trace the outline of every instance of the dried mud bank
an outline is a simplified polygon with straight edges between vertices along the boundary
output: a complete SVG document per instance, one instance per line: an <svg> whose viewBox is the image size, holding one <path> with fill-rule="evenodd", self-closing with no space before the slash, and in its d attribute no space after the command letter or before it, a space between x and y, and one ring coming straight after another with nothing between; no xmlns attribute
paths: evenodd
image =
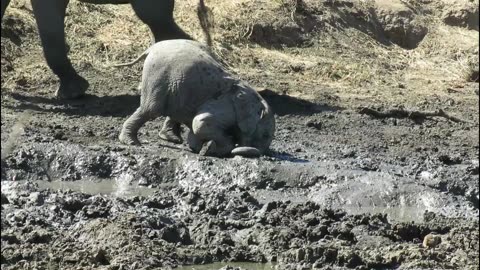
<svg viewBox="0 0 480 270"><path fill-rule="evenodd" d="M117 139L123 121L138 107L139 99L137 89L142 65L121 69L110 68L110 63L128 61L149 46L148 29L138 21L128 6L91 5L72 0L67 11L66 28L72 63L92 83L86 98L64 103L52 98L58 83L44 62L30 7L26 1L13 0L2 21L1 66L2 75L1 258L2 269L166 269L201 265L209 269L477 269L479 262L479 208L478 1L423 0L419 1L231 1L215 0L207 1L212 17L213 51L237 74L258 87L276 113L278 126L271 153L259 159L201 157L189 152L186 145L174 145L158 140L162 119L150 122L140 132L141 147L123 146ZM377 111L444 111L466 121L457 123L441 117L408 118L401 115L379 118L360 113L364 107ZM176 16L180 25L201 41L202 35L192 1L177 1ZM235 262L231 267L217 262Z"/></svg>

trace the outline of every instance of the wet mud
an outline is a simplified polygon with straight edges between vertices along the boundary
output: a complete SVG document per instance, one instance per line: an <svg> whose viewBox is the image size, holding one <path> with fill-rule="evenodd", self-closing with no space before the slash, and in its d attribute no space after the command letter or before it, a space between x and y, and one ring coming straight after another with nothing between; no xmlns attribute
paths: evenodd
<svg viewBox="0 0 480 270"><path fill-rule="evenodd" d="M117 141L118 128L104 130L111 135L95 140L68 136L72 130L89 129L96 135L102 129L81 122L69 123L65 114L58 114L60 126L53 126L32 116L19 137L22 141L13 148L2 165L2 269L36 268L43 269L165 269L208 264L216 270L227 266L210 263L219 262L253 262L259 265L231 265L243 269L325 269L342 268L367 269L422 269L475 268L478 262L478 162L475 157L478 145L474 138L475 130L465 130L466 124L449 122L443 119L431 119L420 125L410 120L379 120L347 110L325 111L316 110L307 115L278 115L278 130L269 155L256 159L237 157L224 159L199 156L189 152L187 145L174 145L159 140L157 132L162 124L161 118L143 130L143 147L126 147ZM440 235L441 243L432 249L421 244L426 235ZM438 135L446 130L458 136L450 140ZM120 126L123 119L119 117L109 124Z"/></svg>

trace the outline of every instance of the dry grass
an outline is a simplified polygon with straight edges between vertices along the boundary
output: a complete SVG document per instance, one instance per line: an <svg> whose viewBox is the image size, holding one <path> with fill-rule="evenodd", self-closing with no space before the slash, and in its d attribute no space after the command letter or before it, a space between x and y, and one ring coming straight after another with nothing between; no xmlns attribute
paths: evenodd
<svg viewBox="0 0 480 270"><path fill-rule="evenodd" d="M351 0L353 7L337 7L345 1L291 0L237 0L233 1L209 0L207 4L213 17L213 50L228 66L232 71L258 87L267 87L276 91L312 98L320 98L326 93L338 96L344 104L360 102L415 103L432 95L446 95L445 89L453 85L468 84L478 72L478 32L457 27L450 27L443 24L438 16L446 6L441 0L434 1L430 4L407 1L409 5L421 11L417 20L428 26L428 34L416 49L408 50L395 45L386 45L373 37L375 19L371 12L375 9L374 1ZM122 75L121 70L108 67L108 65L133 59L149 46L151 37L147 27L138 20L129 6L93 5L71 1L66 22L68 41L71 47L70 58L80 70L94 70L108 76L131 76L132 72ZM39 85L51 82L54 78L42 58L37 37L34 45L15 53L22 57L14 61L15 72L2 77L2 87L14 89L19 87L19 81L30 82L25 88L34 88ZM197 40L203 41L204 37L196 13L197 1L178 0L176 6L175 15L178 23ZM32 16L21 0L14 0L7 14L18 16L28 25L35 25ZM296 29L300 29L302 41L292 47L281 44L262 44L256 41L262 38L280 37L295 41ZM367 31L361 31L348 20L352 18L371 28ZM2 37L2 64L4 56L3 51L10 52L17 50L8 43L4 44ZM141 70L141 64L130 68L138 76ZM262 26L264 33L258 31ZM36 69L35 73L27 72Z"/></svg>
<svg viewBox="0 0 480 270"><path fill-rule="evenodd" d="M478 32L444 26L435 12L423 14L416 19L429 27L429 33L419 47L413 50L407 50L395 45L386 46L374 39L370 35L351 27L334 27L328 24L322 25L322 29L311 31L311 41L316 45L306 48L271 48L252 43L249 39L254 24L270 25L283 24L286 20L295 21L290 15L298 1L244 1L208 1L208 5L212 8L215 19L214 40L215 51L228 63L235 72L253 81L260 87L269 87L275 90L287 93L301 93L305 96L315 97L314 89L332 88L337 89L336 94L343 98L392 100L400 102L406 98L417 101L436 93L435 89L443 89L450 83L467 82L475 70L475 52L470 51L472 47L478 46ZM194 14L187 11L193 9L194 3L187 1L180 1L178 17L196 37L201 37L201 30L196 26ZM363 15L363 21L367 24L374 20L370 11L376 7L374 1L353 1ZM318 1L303 1L305 7L314 10L318 7ZM414 7L426 9L416 3L408 3ZM442 85L431 85L440 78ZM452 44L447 41L453 36L456 44ZM386 88L401 89L397 91L385 91ZM260 4L263 9L255 10Z"/></svg>

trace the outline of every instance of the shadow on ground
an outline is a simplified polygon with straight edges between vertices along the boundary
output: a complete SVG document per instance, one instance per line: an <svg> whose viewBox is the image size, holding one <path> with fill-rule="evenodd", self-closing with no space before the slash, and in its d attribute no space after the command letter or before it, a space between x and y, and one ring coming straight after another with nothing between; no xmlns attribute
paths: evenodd
<svg viewBox="0 0 480 270"><path fill-rule="evenodd" d="M133 113L140 103L140 96L136 95L97 96L93 95L87 95L81 99L64 101L53 98L48 98L36 96L31 96L12 92L11 97L22 103L14 108L22 110L28 109L34 111L64 113L68 115L85 116L101 116L124 117L128 116Z"/></svg>
<svg viewBox="0 0 480 270"><path fill-rule="evenodd" d="M277 93L274 91L268 89L264 89L259 91L259 93L267 102L273 109L274 113L281 116L288 115L311 115L315 113L326 111L337 111L342 109L341 107L318 103L313 102L299 98Z"/></svg>
<svg viewBox="0 0 480 270"><path fill-rule="evenodd" d="M48 112L63 113L68 115L83 116L99 116L126 117L132 114L139 105L140 99L140 95L125 95L105 96L87 95L80 99L67 101L37 96L31 96L19 93L12 93L11 97L21 103L14 109ZM326 111L336 111L342 109L337 106L332 106L324 104L316 103L299 98L277 93L269 89L265 89L258 92L264 98L273 109L275 114L280 116L289 115L311 115L315 113Z"/></svg>

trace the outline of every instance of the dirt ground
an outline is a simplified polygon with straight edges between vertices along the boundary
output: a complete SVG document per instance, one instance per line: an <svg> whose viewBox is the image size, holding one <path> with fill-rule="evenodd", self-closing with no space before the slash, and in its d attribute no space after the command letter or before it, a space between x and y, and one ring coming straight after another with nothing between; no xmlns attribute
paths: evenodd
<svg viewBox="0 0 480 270"><path fill-rule="evenodd" d="M29 1L13 0L2 22L1 51L1 158L1 269L385 269L478 269L479 259L479 71L478 0L366 0L243 0L233 1L207 0L212 49L231 71L257 88L276 112L277 128L270 154L257 159L204 157L191 153L186 145L173 145L157 138L163 118L147 123L140 133L141 146L124 146L117 139L122 123L139 105L138 87L142 64L114 69L111 64L132 60L151 44L148 28L137 19L129 6L95 5L71 1L66 19L69 54L77 70L89 80L91 86L85 98L65 103L52 98L59 83L45 63ZM196 1L176 1L175 17L182 28L200 41L205 41L196 12Z"/></svg>

